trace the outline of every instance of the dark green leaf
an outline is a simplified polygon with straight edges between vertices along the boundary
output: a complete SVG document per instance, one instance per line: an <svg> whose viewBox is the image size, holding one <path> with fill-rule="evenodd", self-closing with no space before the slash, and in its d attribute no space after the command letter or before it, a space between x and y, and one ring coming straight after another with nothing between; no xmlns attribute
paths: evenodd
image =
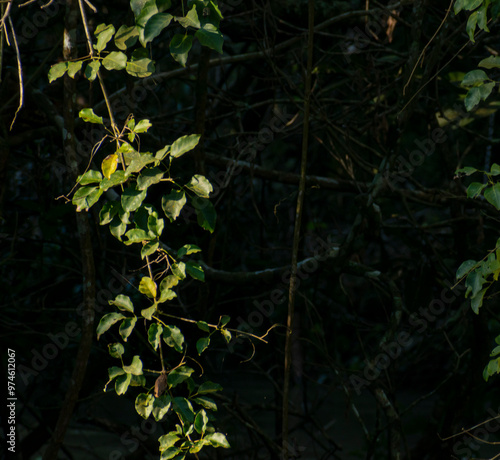
<svg viewBox="0 0 500 460"><path fill-rule="evenodd" d="M471 307L474 312L474 313L478 314L479 313L479 309L482 305L484 296L487 290L487 288L483 288L485 289L480 290L477 294L471 297Z"/></svg>
<svg viewBox="0 0 500 460"><path fill-rule="evenodd" d="M192 261L187 261L186 264L186 273L195 279L204 282L205 280L205 275L203 269L200 264L197 263Z"/></svg>
<svg viewBox="0 0 500 460"><path fill-rule="evenodd" d="M121 241L122 234L123 235L126 231L126 224L122 222L122 220L117 216L115 216L111 222L110 225L110 231L112 235L116 238Z"/></svg>
<svg viewBox="0 0 500 460"><path fill-rule="evenodd" d="M209 381L207 381L200 385L200 386L197 391L198 395L211 393L223 390L222 386L216 383Z"/></svg>
<svg viewBox="0 0 500 460"><path fill-rule="evenodd" d="M151 17L147 22L144 32L144 42L147 43L151 41L159 35L170 23L173 18L172 14L166 13L158 13Z"/></svg>
<svg viewBox="0 0 500 460"><path fill-rule="evenodd" d="M141 249L141 259L143 259L148 256L149 256L154 253L155 253L159 246L159 242L157 241L151 241L144 245Z"/></svg>
<svg viewBox="0 0 500 460"><path fill-rule="evenodd" d="M189 378L194 371L193 369L186 366L181 366L175 369L174 369L168 374L167 381L170 387L174 387L183 382L188 378Z"/></svg>
<svg viewBox="0 0 500 460"><path fill-rule="evenodd" d="M177 251L177 257L181 258L181 257L195 253L201 252L201 249L197 246L193 244L187 244L183 246Z"/></svg>
<svg viewBox="0 0 500 460"><path fill-rule="evenodd" d="M195 36L200 42L202 45L212 49L216 51L221 54L223 54L222 48L224 39L221 33L213 24L207 23L203 27L196 31Z"/></svg>
<svg viewBox="0 0 500 460"><path fill-rule="evenodd" d="M185 424L189 423L190 424L194 422L195 415L191 403L186 398L180 397L174 397L172 403L173 401L173 409L178 415L183 422Z"/></svg>
<svg viewBox="0 0 500 460"><path fill-rule="evenodd" d="M160 170L160 169L155 167L151 169L146 169L141 172L137 179L137 186L138 190L144 190L148 188L148 187L161 181L165 173Z"/></svg>
<svg viewBox="0 0 500 460"><path fill-rule="evenodd" d="M100 336L105 332L113 325L125 317L123 314L114 312L113 313L109 313L103 316L101 319L97 328L97 339L99 340Z"/></svg>
<svg viewBox="0 0 500 460"><path fill-rule="evenodd" d="M498 210L500 210L500 183L497 183L492 186L487 188L484 192L484 196L487 201L491 204Z"/></svg>
<svg viewBox="0 0 500 460"><path fill-rule="evenodd" d="M493 176L499 175L500 173L500 165L499 165L495 163L491 166L490 172L489 174Z"/></svg>
<svg viewBox="0 0 500 460"><path fill-rule="evenodd" d="M230 320L230 316L226 315L224 315L220 317L219 324L220 326L224 326L228 324Z"/></svg>
<svg viewBox="0 0 500 460"><path fill-rule="evenodd" d="M196 348L199 355L201 355L208 347L210 343L210 338L208 337L201 337L196 343Z"/></svg>
<svg viewBox="0 0 500 460"><path fill-rule="evenodd" d="M486 83L480 86L476 87L470 88L466 96L464 101L465 105L467 111L471 111L473 109L478 105L481 100L485 100L491 93L496 83L492 82L490 83Z"/></svg>
<svg viewBox="0 0 500 460"><path fill-rule="evenodd" d="M188 57L188 54L191 49L193 41L193 36L187 35L175 34L170 43L170 52L173 58L181 65L185 68Z"/></svg>
<svg viewBox="0 0 500 460"><path fill-rule="evenodd" d="M481 67L488 69L495 68L500 68L500 57L498 56L488 56L490 57L484 59L479 62L478 66Z"/></svg>
<svg viewBox="0 0 500 460"><path fill-rule="evenodd" d="M206 413L204 409L201 409L196 415L195 417L194 426L197 433L203 436L205 433L206 428L208 423L208 418Z"/></svg>
<svg viewBox="0 0 500 460"><path fill-rule="evenodd" d="M488 184L477 183L479 182L473 182L468 186L467 191L467 197L470 198L475 198L479 196L483 190L487 185Z"/></svg>
<svg viewBox="0 0 500 460"><path fill-rule="evenodd" d="M179 328L175 326L165 325L163 332L163 338L165 342L168 346L172 347L180 353L183 353L184 336L182 334Z"/></svg>
<svg viewBox="0 0 500 460"><path fill-rule="evenodd" d="M151 345L152 345L154 350L156 351L159 345L161 336L163 329L161 325L161 324L154 323L150 325L148 332L148 340Z"/></svg>
<svg viewBox="0 0 500 460"><path fill-rule="evenodd" d="M204 396L200 396L200 397L195 398L192 400L206 409L213 411L217 411L217 406L213 400L209 398Z"/></svg>
<svg viewBox="0 0 500 460"><path fill-rule="evenodd" d="M121 170L117 170L112 174L111 175L109 179L104 178L100 184L100 188L104 190L105 191L117 185L119 185L126 182L128 179L127 175L126 175L125 171Z"/></svg>
<svg viewBox="0 0 500 460"><path fill-rule="evenodd" d="M464 174L468 176L478 171L476 168L471 167L467 166L467 167L462 168L455 171L455 174Z"/></svg>
<svg viewBox="0 0 500 460"><path fill-rule="evenodd" d="M197 327L202 330L206 332L210 332L210 328L206 322L204 321L197 321Z"/></svg>
<svg viewBox="0 0 500 460"><path fill-rule="evenodd" d="M198 197L192 200L193 206L197 215L197 221L200 226L211 233L215 230L216 218L216 214L215 209L212 204L208 199Z"/></svg>
<svg viewBox="0 0 500 460"><path fill-rule="evenodd" d="M118 376L115 382L115 390L118 396L119 395L125 394L130 384L132 375L128 373L126 373L126 374Z"/></svg>

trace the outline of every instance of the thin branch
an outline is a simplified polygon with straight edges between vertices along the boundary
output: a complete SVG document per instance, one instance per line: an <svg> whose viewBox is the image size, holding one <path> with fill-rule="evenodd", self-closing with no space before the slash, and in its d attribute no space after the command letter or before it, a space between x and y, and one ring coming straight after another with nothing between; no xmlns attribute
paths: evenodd
<svg viewBox="0 0 500 460"><path fill-rule="evenodd" d="M14 115L14 117L10 126L11 131L15 121L18 113L23 106L24 100L23 72L20 54L18 46L17 38L14 27L13 23L9 15L9 24L11 29L12 37L16 54L17 61L18 67L19 89L20 94L19 99L19 104L17 109Z"/></svg>

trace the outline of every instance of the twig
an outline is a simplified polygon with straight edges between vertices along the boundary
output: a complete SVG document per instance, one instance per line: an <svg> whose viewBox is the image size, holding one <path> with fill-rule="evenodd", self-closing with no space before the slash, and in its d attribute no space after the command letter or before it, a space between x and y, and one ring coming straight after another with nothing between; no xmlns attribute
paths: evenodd
<svg viewBox="0 0 500 460"><path fill-rule="evenodd" d="M14 117L10 126L11 131L15 121L18 113L23 106L24 100L23 74L21 59L17 41L17 37L15 31L13 23L9 15L9 23L11 30L13 43L15 48L18 67L19 87L20 94L19 99L19 104L17 109L14 115Z"/></svg>

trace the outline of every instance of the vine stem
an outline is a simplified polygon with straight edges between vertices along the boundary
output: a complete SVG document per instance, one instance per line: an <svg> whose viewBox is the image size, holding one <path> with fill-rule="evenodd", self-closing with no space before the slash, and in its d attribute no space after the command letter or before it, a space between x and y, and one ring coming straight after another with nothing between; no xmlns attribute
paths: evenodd
<svg viewBox="0 0 500 460"><path fill-rule="evenodd" d="M287 325L285 345L284 376L282 418L282 456L283 460L288 460L289 456L288 442L289 424L289 409L290 379L292 355L292 341L297 339L292 336L293 332L293 324L295 305L295 296L297 287L297 270L300 233L306 183L306 171L309 136L310 103L311 91L313 56L314 18L314 0L308 0L308 33L307 56L307 63L305 79L304 102L304 116L302 146L301 169L296 209L292 254L287 321Z"/></svg>

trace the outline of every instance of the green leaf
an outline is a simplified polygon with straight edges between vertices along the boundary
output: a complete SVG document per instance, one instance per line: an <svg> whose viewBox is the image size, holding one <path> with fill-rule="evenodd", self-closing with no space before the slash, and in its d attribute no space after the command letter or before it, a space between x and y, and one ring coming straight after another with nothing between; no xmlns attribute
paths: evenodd
<svg viewBox="0 0 500 460"><path fill-rule="evenodd" d="M200 138L200 134L194 134L190 135L183 136L177 139L171 146L170 156L174 158L178 158L187 152L192 150L198 145Z"/></svg>
<svg viewBox="0 0 500 460"><path fill-rule="evenodd" d="M132 375L131 377L130 386L143 387L143 389L146 385L146 380L144 376L145 375L135 376L137 375Z"/></svg>
<svg viewBox="0 0 500 460"><path fill-rule="evenodd" d="M467 176L468 176L478 171L477 169L472 167L466 166L466 167L458 169L455 172L455 174L464 174Z"/></svg>
<svg viewBox="0 0 500 460"><path fill-rule="evenodd" d="M158 440L160 444L159 450L162 452L174 446L175 443L180 439L182 439L174 432L170 432L160 437Z"/></svg>
<svg viewBox="0 0 500 460"><path fill-rule="evenodd" d="M485 81L489 80L489 78L487 74L482 70L477 69L467 73L464 77L462 81L462 86L476 86L483 83Z"/></svg>
<svg viewBox="0 0 500 460"><path fill-rule="evenodd" d="M159 168L155 167L150 169L149 168L142 171L141 172L137 179L137 190L145 190L152 185L160 182L164 175L164 173Z"/></svg>
<svg viewBox="0 0 500 460"><path fill-rule="evenodd" d="M114 312L110 313L103 316L100 321L97 328L97 339L99 340L100 336L105 332L113 325L125 317L123 314Z"/></svg>
<svg viewBox="0 0 500 460"><path fill-rule="evenodd" d="M160 297L157 302L159 303L163 303L167 301L171 300L177 296L175 292L168 289L161 290L161 292Z"/></svg>
<svg viewBox="0 0 500 460"><path fill-rule="evenodd" d="M119 330L119 332L123 340L126 342L133 330L137 321L137 317L132 317L134 318L128 318L124 319L120 325Z"/></svg>
<svg viewBox="0 0 500 460"><path fill-rule="evenodd" d="M192 277L193 278L202 282L206 281L205 280L205 275L203 269L200 264L197 263L192 261L187 261L186 264L186 273Z"/></svg>
<svg viewBox="0 0 500 460"><path fill-rule="evenodd" d="M206 332L210 332L210 328L206 322L204 321L197 321L197 327L201 330Z"/></svg>
<svg viewBox="0 0 500 460"><path fill-rule="evenodd" d="M179 328L175 326L165 325L163 332L163 338L165 342L168 346L173 347L178 353L183 353L184 336L182 334Z"/></svg>
<svg viewBox="0 0 500 460"><path fill-rule="evenodd" d="M72 202L77 207L75 211L79 212L83 210L87 210L97 202L102 194L103 190L95 186L83 186L77 190L73 197Z"/></svg>
<svg viewBox="0 0 500 460"><path fill-rule="evenodd" d="M489 32L489 30L487 26L487 20L488 22L487 15L487 9L486 5L483 5L477 12L477 25L480 29L486 31L484 32Z"/></svg>
<svg viewBox="0 0 500 460"><path fill-rule="evenodd" d="M133 173L139 172L147 165L156 161L152 154L148 153L141 153L134 151L132 154L132 152L127 155L128 160L130 160L129 164L126 170L126 174L129 175Z"/></svg>
<svg viewBox="0 0 500 460"><path fill-rule="evenodd" d="M117 171L116 171L112 174L111 175L109 179L104 179L100 184L100 188L104 190L102 191L107 191L108 189L126 182L128 178L124 170L119 170Z"/></svg>
<svg viewBox="0 0 500 460"><path fill-rule="evenodd" d="M465 295L466 299L470 293L471 294L471 298L475 297L482 288L486 281L482 275L481 275L480 271L476 269L468 274L467 279L466 277L465 285L467 289Z"/></svg>
<svg viewBox="0 0 500 460"><path fill-rule="evenodd" d="M212 204L208 199L198 197L192 201L193 206L197 215L197 221L200 226L211 233L214 231L216 222L216 214L215 209Z"/></svg>
<svg viewBox="0 0 500 460"><path fill-rule="evenodd" d="M201 409L196 415L194 423L195 431L196 429L197 433L203 436L205 433L206 428L208 423L208 417L204 409Z"/></svg>
<svg viewBox="0 0 500 460"><path fill-rule="evenodd" d="M151 234L157 237L160 237L163 231L164 225L164 221L163 219L159 219L156 215L150 215L148 219L148 229L151 236Z"/></svg>
<svg viewBox="0 0 500 460"><path fill-rule="evenodd" d="M148 256L149 256L154 253L155 253L159 246L159 242L157 241L151 241L144 245L141 249L141 259L143 259Z"/></svg>
<svg viewBox="0 0 500 460"><path fill-rule="evenodd" d="M152 412L154 417L156 421L160 421L168 412L171 406L172 398L168 395L163 395L156 398L153 404L153 408ZM161 449L161 443L160 439L160 451Z"/></svg>
<svg viewBox="0 0 500 460"><path fill-rule="evenodd" d="M177 257L181 258L181 257L195 253L201 252L201 250L197 245L191 244L187 244L183 246L177 251Z"/></svg>
<svg viewBox="0 0 500 460"><path fill-rule="evenodd" d="M152 315L154 315L156 311L157 307L157 306L155 303L154 305L146 309L143 309L141 312L141 316L142 316L147 319L150 320L152 319Z"/></svg>
<svg viewBox="0 0 500 460"><path fill-rule="evenodd" d="M103 177L102 174L98 171L94 170L90 170L88 171L82 175L78 176L77 181L80 185L86 185L94 183L98 183L102 181Z"/></svg>
<svg viewBox="0 0 500 460"><path fill-rule="evenodd" d="M187 35L175 34L170 42L170 52L175 61L176 61L185 68L188 57L188 54L191 49L193 41L193 36Z"/></svg>
<svg viewBox="0 0 500 460"><path fill-rule="evenodd" d="M466 26L466 31L468 35L471 42L475 44L475 38L474 38L476 26L478 21L478 12L473 12L469 17Z"/></svg>
<svg viewBox="0 0 500 460"><path fill-rule="evenodd" d="M59 63L52 65L48 73L49 83L51 83L65 74L68 69L68 62L59 62Z"/></svg>
<svg viewBox="0 0 500 460"><path fill-rule="evenodd" d="M192 368L185 366L181 366L175 369L174 369L168 374L167 381L170 387L174 387L183 382L188 378L189 378L194 371Z"/></svg>
<svg viewBox="0 0 500 460"><path fill-rule="evenodd" d="M478 66L481 67L488 69L496 68L500 68L500 57L498 56L488 56L490 57L484 59L479 62Z"/></svg>
<svg viewBox="0 0 500 460"><path fill-rule="evenodd" d="M454 12L456 16L463 8L464 10L464 1L466 0L455 0L454 5Z"/></svg>
<svg viewBox="0 0 500 460"><path fill-rule="evenodd" d="M464 101L465 105L467 111L471 111L475 107L478 105L481 100L485 100L491 93L496 83L492 82L490 83L486 83L480 86L476 87L470 88L466 96Z"/></svg>
<svg viewBox="0 0 500 460"><path fill-rule="evenodd" d="M123 311L128 311L132 313L134 313L134 308L132 302L128 296L120 294L114 299L116 300L110 300L109 303L110 305L114 305L119 309Z"/></svg>
<svg viewBox="0 0 500 460"><path fill-rule="evenodd" d="M134 132L139 134L142 133L147 132L148 130L152 125L148 119L143 119L145 120L141 120L138 122L133 130Z"/></svg>
<svg viewBox="0 0 500 460"><path fill-rule="evenodd" d="M487 188L484 192L484 196L487 201L491 204L498 210L500 210L500 183L497 183L492 186Z"/></svg>
<svg viewBox="0 0 500 460"><path fill-rule="evenodd" d="M113 25L100 24L96 29L94 33L98 40L96 44L92 46L96 49L100 53L105 49L107 44L112 38L115 33L115 29Z"/></svg>
<svg viewBox="0 0 500 460"><path fill-rule="evenodd" d="M135 408L138 414L145 419L147 419L151 413L153 408L154 398L153 394L148 394L142 393L137 396L135 403Z"/></svg>
<svg viewBox="0 0 500 460"><path fill-rule="evenodd" d="M493 357L499 354L500 354L500 346L498 346L494 348L490 354L490 357Z"/></svg>
<svg viewBox="0 0 500 460"><path fill-rule="evenodd" d="M477 183L479 182L473 182L468 186L467 191L467 197L470 198L475 198L479 196L483 190L487 185L488 184Z"/></svg>
<svg viewBox="0 0 500 460"><path fill-rule="evenodd" d="M148 43L158 36L170 23L173 18L172 14L166 13L158 13L153 16L148 20L144 29L144 43Z"/></svg>
<svg viewBox="0 0 500 460"><path fill-rule="evenodd" d="M219 432L214 432L216 433L211 433L207 435L204 439L209 442L212 446L218 448L216 447L230 448L230 445L227 440L225 435L224 434Z"/></svg>
<svg viewBox="0 0 500 460"><path fill-rule="evenodd" d="M195 36L200 42L202 45L214 50L221 54L223 54L222 48L224 39L221 33L213 24L207 23L203 27L196 31Z"/></svg>
<svg viewBox="0 0 500 460"><path fill-rule="evenodd" d="M195 5L193 5L193 6L189 12L187 13L185 17L176 17L175 19L185 28L191 27L196 28L200 28L201 26L200 22L198 18L197 10Z"/></svg>
<svg viewBox="0 0 500 460"><path fill-rule="evenodd" d="M488 288L484 288L471 298L471 307L474 312L474 313L478 314L479 313L479 309L482 305L484 296Z"/></svg>
<svg viewBox="0 0 500 460"><path fill-rule="evenodd" d="M230 316L226 315L222 315L224 316L221 316L219 321L219 325L223 327L224 326L228 324L230 320Z"/></svg>
<svg viewBox="0 0 500 460"><path fill-rule="evenodd" d="M210 343L210 338L208 337L201 337L196 343L196 348L199 355L201 355L208 347Z"/></svg>
<svg viewBox="0 0 500 460"><path fill-rule="evenodd" d="M130 212L135 211L139 208L146 196L147 192L145 191L137 190L135 184L131 184L122 194L121 199L121 204L124 211Z"/></svg>
<svg viewBox="0 0 500 460"><path fill-rule="evenodd" d="M211 399L207 397L203 396L198 397L192 400L206 409L213 411L217 411L217 406L215 402Z"/></svg>
<svg viewBox="0 0 500 460"><path fill-rule="evenodd" d="M155 237L151 237L147 232L142 229L135 228L137 229L132 229L128 231L125 235L128 239L128 240L124 242L126 245L130 245L135 243L139 243L153 239Z"/></svg>
<svg viewBox="0 0 500 460"><path fill-rule="evenodd" d="M174 460L184 460L186 456L181 453L182 452L179 448L174 446L174 447L169 448L162 452L160 458L160 460L167 460L171 459Z"/></svg>
<svg viewBox="0 0 500 460"><path fill-rule="evenodd" d="M101 64L102 63L98 60L94 60L88 64L87 65L84 72L85 77L90 81L94 81L97 76L97 72L99 71Z"/></svg>
<svg viewBox="0 0 500 460"><path fill-rule="evenodd" d="M120 343L111 343L113 344L108 344L108 351L111 356L115 358L120 358L124 353L124 346Z"/></svg>
<svg viewBox="0 0 500 460"><path fill-rule="evenodd" d="M186 275L185 270L186 266L184 262L179 262L174 264L171 266L172 272L180 281L186 278Z"/></svg>
<svg viewBox="0 0 500 460"><path fill-rule="evenodd" d="M113 51L102 61L102 65L108 70L122 70L126 68L127 60L127 56L122 52L117 52Z"/></svg>
<svg viewBox="0 0 500 460"><path fill-rule="evenodd" d="M149 277L143 277L140 282L139 286L139 290L143 295L144 293L147 297L154 298L155 298L157 293L157 286L155 282Z"/></svg>
<svg viewBox="0 0 500 460"><path fill-rule="evenodd" d="M214 190L211 184L204 176L196 174L191 179L185 186L190 190L194 192L195 194L201 198L209 198L209 194Z"/></svg>
<svg viewBox="0 0 500 460"><path fill-rule="evenodd" d="M81 70L83 63L83 61L79 60L81 61L72 62L68 62L68 76L72 78L74 78L77 72Z"/></svg>
<svg viewBox="0 0 500 460"><path fill-rule="evenodd" d="M108 372L109 378L110 381L121 375L124 375L125 373L125 372L122 368L114 366L110 368L108 368Z"/></svg>
<svg viewBox="0 0 500 460"><path fill-rule="evenodd" d="M181 190L172 190L171 194L164 195L162 198L162 208L168 218L171 222L175 221L180 214L182 209L186 203L186 199L185 192Z"/></svg>
<svg viewBox="0 0 500 460"><path fill-rule="evenodd" d="M131 59L127 63L126 67L126 71L131 75L135 77L142 78L150 76L155 70L155 65L153 60L149 59L147 50L143 49L136 49L132 54Z"/></svg>
<svg viewBox="0 0 500 460"><path fill-rule="evenodd" d="M154 323L150 325L148 332L148 340L151 345L152 345L154 350L156 351L159 345L163 329L161 325L161 324Z"/></svg>
<svg viewBox="0 0 500 460"><path fill-rule="evenodd" d="M124 223L122 221L118 216L115 216L111 222L110 225L110 231L112 235L116 238L121 241L122 234L123 235L126 231L126 227L128 226Z"/></svg>
<svg viewBox="0 0 500 460"><path fill-rule="evenodd" d="M169 275L164 278L160 284L160 289L161 291L168 290L174 287L178 284L179 280L176 276L172 275Z"/></svg>
<svg viewBox="0 0 500 460"><path fill-rule="evenodd" d="M499 165L495 163L491 166L490 172L489 174L493 176L499 175L500 173L500 165Z"/></svg>
<svg viewBox="0 0 500 460"><path fill-rule="evenodd" d="M133 357L132 363L128 366L123 366L124 371L128 373L129 374L138 375L142 375L143 373L143 365L141 360L139 356L137 356L137 355Z"/></svg>
<svg viewBox="0 0 500 460"><path fill-rule="evenodd" d="M215 392L220 391L222 391L222 386L216 383L209 381L207 381L200 385L200 386L197 391L197 395L206 394Z"/></svg>
<svg viewBox="0 0 500 460"><path fill-rule="evenodd" d="M123 51L135 45L139 36L139 31L135 25L130 27L123 25L118 29L115 35L114 41L117 48Z"/></svg>
<svg viewBox="0 0 500 460"><path fill-rule="evenodd" d="M115 390L118 396L119 395L125 394L129 386L131 381L132 375L128 373L125 374L118 377L117 378L115 382Z"/></svg>
<svg viewBox="0 0 500 460"><path fill-rule="evenodd" d="M190 424L194 422L195 415L191 403L186 398L180 397L175 397L172 402L173 404L173 409L178 415L183 422L185 424L189 423Z"/></svg>
<svg viewBox="0 0 500 460"><path fill-rule="evenodd" d="M99 124L103 124L103 119L94 113L92 108L85 108L87 109L82 109L79 113L79 117L83 119L86 122Z"/></svg>

